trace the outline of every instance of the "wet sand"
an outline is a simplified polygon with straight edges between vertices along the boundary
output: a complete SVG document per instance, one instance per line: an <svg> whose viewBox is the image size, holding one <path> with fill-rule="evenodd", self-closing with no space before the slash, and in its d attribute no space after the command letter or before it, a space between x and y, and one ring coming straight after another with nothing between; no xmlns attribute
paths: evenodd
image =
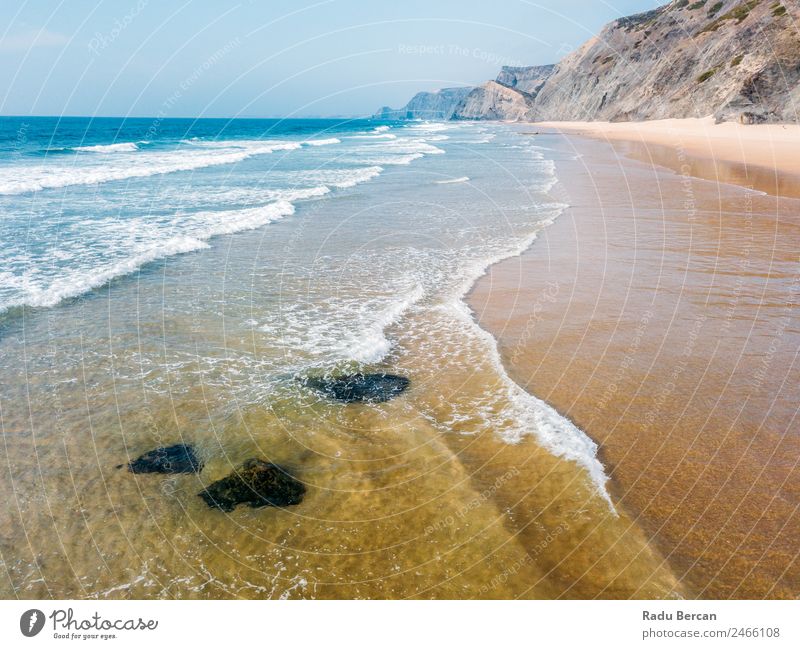
<svg viewBox="0 0 800 649"><path fill-rule="evenodd" d="M494 265L468 297L481 325L497 336L504 365L519 384L566 415L598 443L615 503L641 526L653 546L681 582L685 596L705 598L794 598L800 591L797 537L800 530L800 427L797 416L800 277L797 264L800 235L800 184L790 171L781 174L760 165L748 167L735 159L712 160L665 142L616 139L612 145L576 135L550 133L537 136L537 144L566 152L556 166L560 181L551 194L571 205L522 256Z"/></svg>

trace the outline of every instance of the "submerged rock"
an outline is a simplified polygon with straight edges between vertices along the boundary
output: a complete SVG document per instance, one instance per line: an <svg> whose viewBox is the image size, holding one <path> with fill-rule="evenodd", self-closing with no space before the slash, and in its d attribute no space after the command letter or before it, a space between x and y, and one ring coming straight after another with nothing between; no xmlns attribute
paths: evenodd
<svg viewBox="0 0 800 649"><path fill-rule="evenodd" d="M326 378L309 377L304 380L306 385L321 392L330 398L349 403L356 402L385 402L397 396L408 388L411 381L405 377L391 374L379 373L371 374L357 374Z"/></svg>
<svg viewBox="0 0 800 649"><path fill-rule="evenodd" d="M146 453L128 464L129 471L136 473L154 473L171 474L200 472L204 465L197 457L192 446L184 444L178 444L167 447L160 447Z"/></svg>
<svg viewBox="0 0 800 649"><path fill-rule="evenodd" d="M303 499L305 492L305 485L290 475L283 468L259 459L250 459L230 475L215 482L198 494L209 506L227 512L233 511L238 504L243 503L255 508L266 506L282 507L299 504Z"/></svg>

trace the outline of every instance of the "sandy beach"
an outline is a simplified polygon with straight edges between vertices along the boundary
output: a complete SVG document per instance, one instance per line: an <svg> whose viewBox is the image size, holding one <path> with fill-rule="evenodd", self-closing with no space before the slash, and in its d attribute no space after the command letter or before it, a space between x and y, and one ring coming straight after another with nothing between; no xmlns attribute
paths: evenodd
<svg viewBox="0 0 800 649"><path fill-rule="evenodd" d="M687 597L739 598L796 597L800 584L796 538L800 527L800 484L798 427L794 391L800 377L798 307L798 160L792 157L800 137L800 127L714 125L705 119L642 124L538 124L528 129L539 145L564 153L556 164L560 182L551 193L570 206L522 256L494 265L471 292L470 303L480 323L498 338L503 361L515 381L569 417L598 443L614 499L641 527L683 585Z"/></svg>
<svg viewBox="0 0 800 649"><path fill-rule="evenodd" d="M713 117L692 119L673 119L638 122L540 122L537 127L566 134L581 135L614 144L618 151L642 161L667 166L684 174L715 181L744 185L772 194L796 197L800 196L797 179L800 175L800 124L772 124L744 125L732 122L716 124Z"/></svg>

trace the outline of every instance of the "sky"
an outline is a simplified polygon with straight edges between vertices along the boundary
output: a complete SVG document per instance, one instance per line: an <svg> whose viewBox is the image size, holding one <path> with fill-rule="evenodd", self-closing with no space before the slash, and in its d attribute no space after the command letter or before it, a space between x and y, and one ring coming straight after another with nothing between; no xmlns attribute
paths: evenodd
<svg viewBox="0 0 800 649"><path fill-rule="evenodd" d="M293 0L1 0L0 5L0 115L160 116L165 117L292 117L369 115L383 105L403 106L416 91L481 83L496 76L502 65L534 65L555 62L595 34L610 20L656 7L666 0Z"/></svg>

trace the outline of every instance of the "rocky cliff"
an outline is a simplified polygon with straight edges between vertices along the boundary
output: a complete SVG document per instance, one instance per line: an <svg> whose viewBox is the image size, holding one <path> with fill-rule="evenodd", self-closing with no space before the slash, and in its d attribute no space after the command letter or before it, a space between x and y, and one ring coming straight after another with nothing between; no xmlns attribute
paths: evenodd
<svg viewBox="0 0 800 649"><path fill-rule="evenodd" d="M440 110L441 119L609 120L613 121L714 116L721 120L800 122L800 0L675 0L659 8L611 22L598 34L554 66L504 67L496 79L465 93L451 110ZM433 111L409 111L408 115L432 118ZM433 102L425 97L420 103Z"/></svg>
<svg viewBox="0 0 800 649"><path fill-rule="evenodd" d="M448 88L433 92L419 92L404 107L396 109L384 107L374 114L375 119L410 119L523 120L531 109L533 100L555 68L554 64L542 66L513 67L507 66L503 67L496 81L489 81L476 88Z"/></svg>
<svg viewBox="0 0 800 649"><path fill-rule="evenodd" d="M373 116L377 119L415 119L446 120L450 119L458 106L474 88L470 87L455 87L453 88L445 88L435 92L418 92L404 107L397 109L383 107Z"/></svg>
<svg viewBox="0 0 800 649"><path fill-rule="evenodd" d="M797 0L704 0L697 1L676 0L657 9L617 20L606 26L601 33L561 61L538 94L529 118L540 119L609 120L613 121L692 117L715 115L720 119L750 121L797 121L800 108L800 7Z"/></svg>
<svg viewBox="0 0 800 649"><path fill-rule="evenodd" d="M458 119L475 120L479 119L500 120L510 120L515 121L525 119L531 109L532 97L494 81L489 81L472 90L456 108L451 119Z"/></svg>
<svg viewBox="0 0 800 649"><path fill-rule="evenodd" d="M553 73L555 65L518 67L504 66L501 70L496 79L497 83L501 84L510 88L535 96L543 86L546 81Z"/></svg>

